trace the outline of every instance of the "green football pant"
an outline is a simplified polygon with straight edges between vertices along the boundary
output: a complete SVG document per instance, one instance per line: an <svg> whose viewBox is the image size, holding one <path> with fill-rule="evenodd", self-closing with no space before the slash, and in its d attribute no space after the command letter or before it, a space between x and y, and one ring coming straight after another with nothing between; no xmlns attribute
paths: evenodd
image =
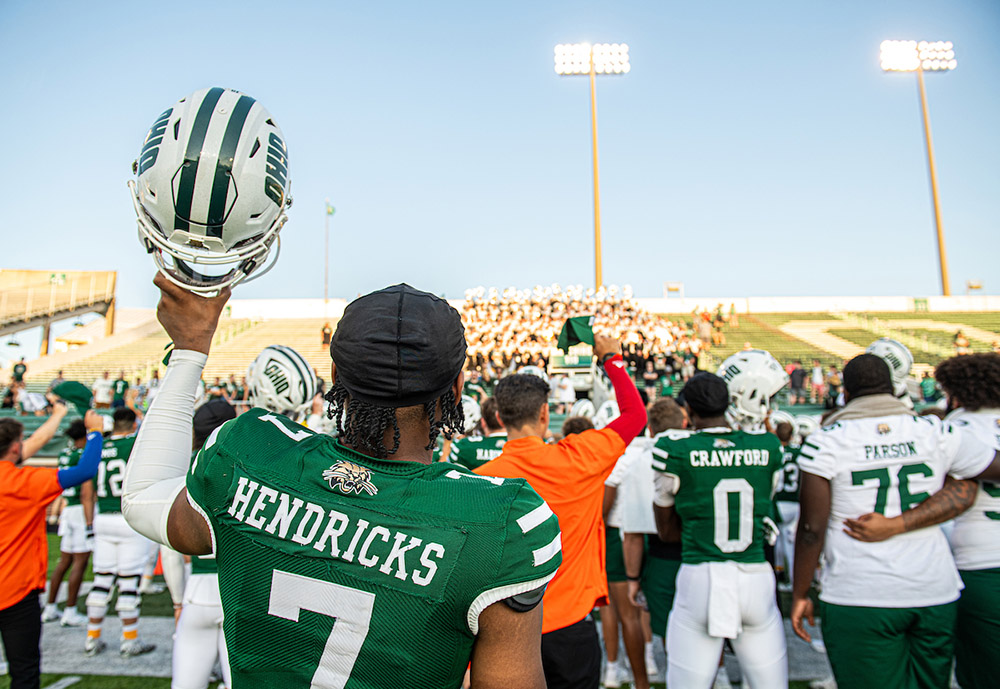
<svg viewBox="0 0 1000 689"><path fill-rule="evenodd" d="M681 561L650 556L647 553L642 576L641 587L647 601L652 632L665 638L669 613L672 607L676 591L676 577L681 565Z"/></svg>
<svg viewBox="0 0 1000 689"><path fill-rule="evenodd" d="M956 675L962 689L981 689L994 688L1000 685L1000 568L985 570L959 571L965 586L958 604L958 614L955 645Z"/></svg>
<svg viewBox="0 0 1000 689"><path fill-rule="evenodd" d="M619 527L606 527L605 532L606 556L606 573L608 582L618 582L627 580L625 569L622 540Z"/></svg>
<svg viewBox="0 0 1000 689"><path fill-rule="evenodd" d="M821 609L823 638L838 686L853 689L940 689L948 687L954 646L954 633L958 602L943 605L913 608L886 608L845 606L823 603Z"/></svg>

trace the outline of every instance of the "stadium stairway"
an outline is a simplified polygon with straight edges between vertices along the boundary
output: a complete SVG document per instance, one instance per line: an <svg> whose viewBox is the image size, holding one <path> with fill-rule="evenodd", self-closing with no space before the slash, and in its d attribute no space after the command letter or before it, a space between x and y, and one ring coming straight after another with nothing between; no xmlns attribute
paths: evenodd
<svg viewBox="0 0 1000 689"><path fill-rule="evenodd" d="M312 319L272 319L258 322L251 328L228 341L213 347L204 374L205 382L211 382L217 376L225 381L231 373L239 380L262 349L269 345L280 344L291 347L300 353L315 370L320 378L329 379L331 359L328 345L322 344L321 330L327 318ZM335 322L330 320L331 326L335 328Z"/></svg>

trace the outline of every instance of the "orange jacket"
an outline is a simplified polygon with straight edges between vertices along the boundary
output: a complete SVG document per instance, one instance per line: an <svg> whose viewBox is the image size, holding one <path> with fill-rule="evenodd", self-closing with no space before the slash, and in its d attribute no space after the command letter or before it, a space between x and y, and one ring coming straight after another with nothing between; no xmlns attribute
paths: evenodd
<svg viewBox="0 0 1000 689"><path fill-rule="evenodd" d="M63 492L57 477L57 468L17 467L10 461L0 461L0 611L19 602L32 591L44 588L47 576L48 552L45 524L45 507Z"/></svg>
<svg viewBox="0 0 1000 689"><path fill-rule="evenodd" d="M583 620L596 605L606 605L608 592L605 565L604 525L601 515L605 480L626 448L626 443L618 432L609 427L601 430L589 430L570 436L556 444L547 445L540 438L532 436L507 441L500 457L474 470L477 474L507 478L524 477L559 518L563 562L547 589L543 603L543 633L557 630Z"/></svg>

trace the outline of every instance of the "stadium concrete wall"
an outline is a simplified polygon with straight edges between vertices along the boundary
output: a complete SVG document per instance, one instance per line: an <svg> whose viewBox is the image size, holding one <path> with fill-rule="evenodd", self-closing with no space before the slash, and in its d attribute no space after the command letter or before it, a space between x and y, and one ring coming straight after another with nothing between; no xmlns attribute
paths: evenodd
<svg viewBox="0 0 1000 689"><path fill-rule="evenodd" d="M797 313L830 312L977 312L1000 311L1000 296L990 295L973 296L885 297L802 297L701 298L636 298L640 307L652 313L667 313L686 314L698 309L714 309L721 303L727 312L733 304L737 313Z"/></svg>

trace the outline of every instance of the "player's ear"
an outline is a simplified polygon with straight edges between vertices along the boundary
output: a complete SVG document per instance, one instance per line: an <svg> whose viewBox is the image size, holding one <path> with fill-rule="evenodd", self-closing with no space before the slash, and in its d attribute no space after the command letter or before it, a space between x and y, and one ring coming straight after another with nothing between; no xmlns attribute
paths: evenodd
<svg viewBox="0 0 1000 689"><path fill-rule="evenodd" d="M331 361L330 383L331 387L336 383L336 364Z"/></svg>
<svg viewBox="0 0 1000 689"><path fill-rule="evenodd" d="M461 370L452 387L452 391L458 404L461 404L462 391L464 386L465 376L464 370Z"/></svg>

